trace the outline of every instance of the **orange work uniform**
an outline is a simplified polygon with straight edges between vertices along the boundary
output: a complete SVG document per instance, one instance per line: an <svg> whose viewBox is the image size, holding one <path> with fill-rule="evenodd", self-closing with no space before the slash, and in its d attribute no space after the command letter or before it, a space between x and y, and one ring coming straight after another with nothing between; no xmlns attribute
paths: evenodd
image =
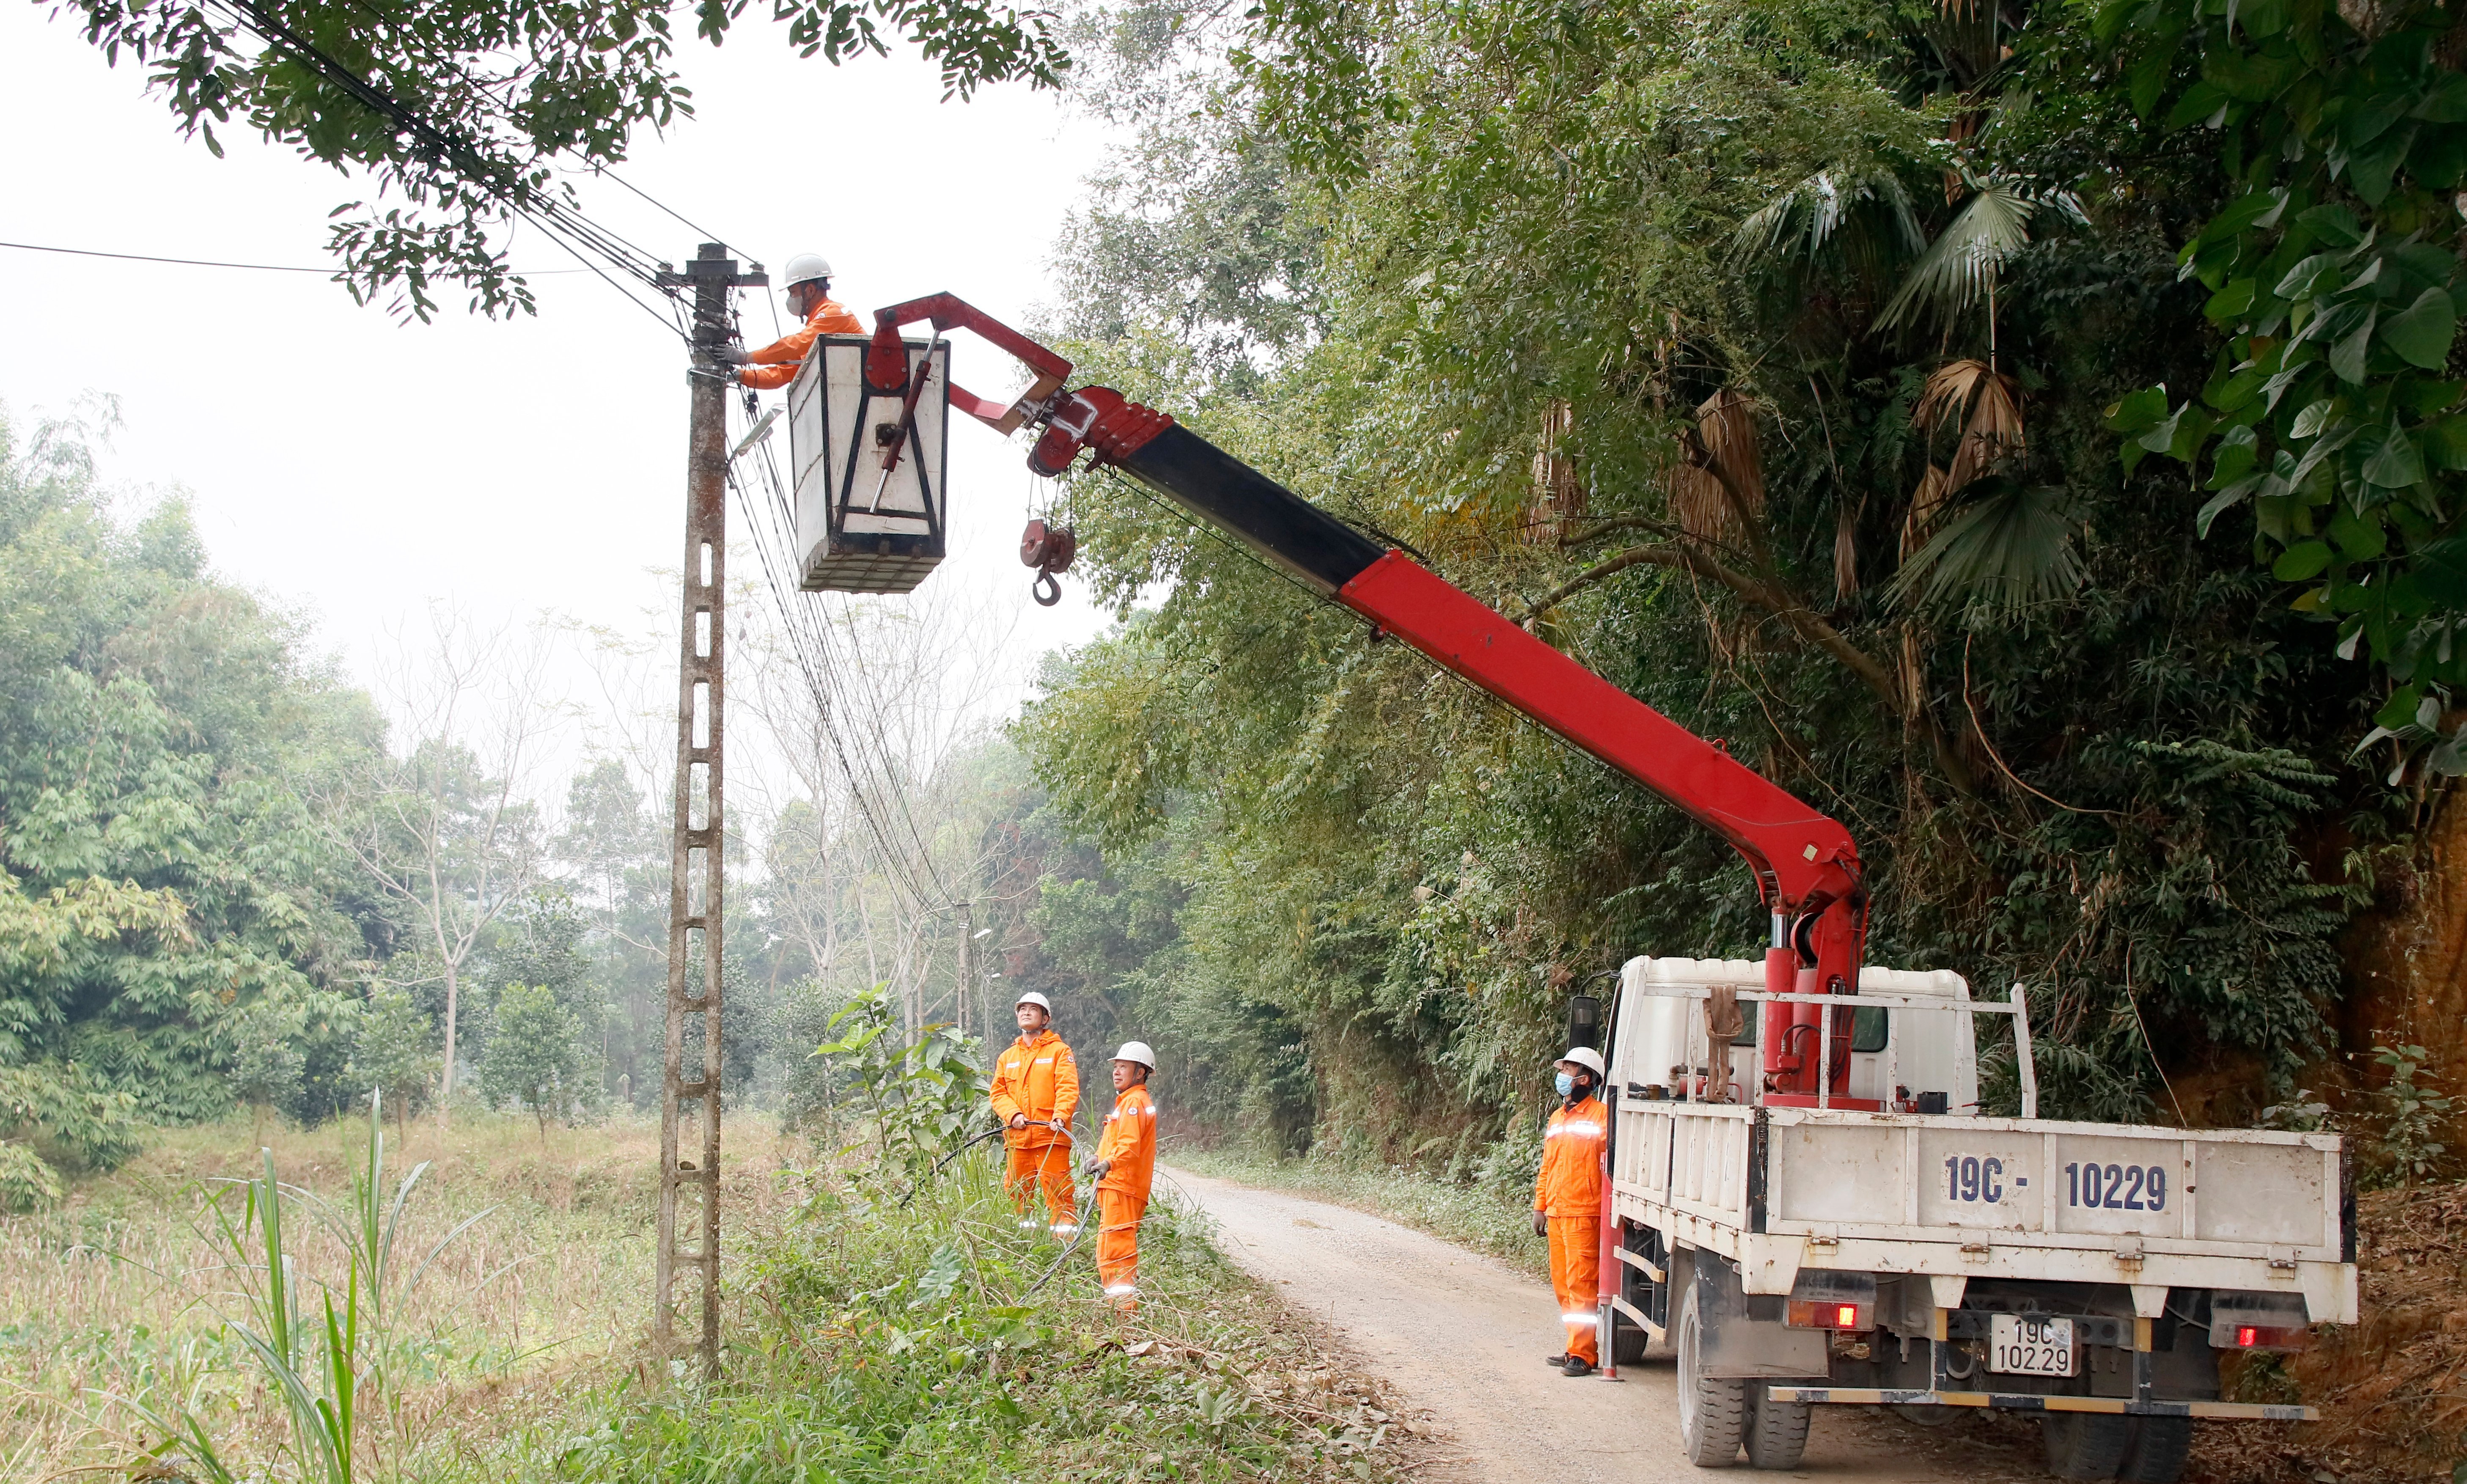
<svg viewBox="0 0 2467 1484"><path fill-rule="evenodd" d="M1608 1124L1604 1104L1589 1096L1553 1113L1546 1130L1543 1157L1537 1180L1534 1209L1546 1218L1552 1286L1567 1333L1567 1355L1597 1364L1596 1321L1602 1154L1606 1144Z"/></svg>
<svg viewBox="0 0 2467 1484"><path fill-rule="evenodd" d="M998 1057L991 1084L991 1106L1006 1128L1014 1114L1026 1116L1030 1125L1007 1131L1007 1161L1004 1186L1025 1218L1032 1189L1043 1188L1053 1235L1065 1238L1075 1233L1075 1194L1071 1168L1072 1136L1045 1126L1051 1120L1069 1126L1079 1102L1079 1081L1072 1052L1057 1034L1049 1029L1032 1039L1020 1037ZM1023 1219L1023 1226L1033 1226L1034 1220Z"/></svg>
<svg viewBox="0 0 2467 1484"><path fill-rule="evenodd" d="M770 345L749 353L746 364L738 371L738 380L743 386L762 390L779 389L791 383L817 336L825 334L861 334L866 332L858 318L839 303L825 296L808 314L803 327L785 335Z"/></svg>
<svg viewBox="0 0 2467 1484"><path fill-rule="evenodd" d="M1100 1221L1097 1259L1098 1273L1105 1296L1126 1311L1137 1309L1138 1229L1149 1197L1156 1156L1155 1105L1143 1084L1120 1092L1113 1111L1106 1116L1096 1158L1108 1166L1098 1186Z"/></svg>

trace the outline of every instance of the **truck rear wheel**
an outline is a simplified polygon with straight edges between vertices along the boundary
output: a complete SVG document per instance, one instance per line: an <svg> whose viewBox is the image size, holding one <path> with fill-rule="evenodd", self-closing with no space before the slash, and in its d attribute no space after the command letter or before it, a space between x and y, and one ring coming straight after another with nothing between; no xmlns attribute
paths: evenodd
<svg viewBox="0 0 2467 1484"><path fill-rule="evenodd" d="M1750 1464L1759 1470L1790 1470L1799 1465L1806 1448L1812 1410L1811 1404L1775 1402L1767 1395L1765 1382L1751 1383L1750 1415L1745 1436L1745 1447Z"/></svg>
<svg viewBox="0 0 2467 1484"><path fill-rule="evenodd" d="M1736 1461L1748 1422L1747 1382L1741 1380L1709 1378L1702 1373L1702 1357L1705 1336L1698 1285L1689 1282L1685 1290L1674 1328L1678 1365L1678 1407L1683 1445L1690 1463L1703 1468L1728 1468Z"/></svg>
<svg viewBox="0 0 2467 1484"><path fill-rule="evenodd" d="M2059 1477L2071 1480L2108 1480L2116 1478L2131 1439L2130 1419L2121 1414L2053 1411L2043 1414L2042 1426L2048 1469Z"/></svg>
<svg viewBox="0 0 2467 1484"><path fill-rule="evenodd" d="M2127 1484L2176 1484L2185 1467L2192 1434L2192 1418L2144 1416L2132 1419L2130 1434L2116 1476Z"/></svg>

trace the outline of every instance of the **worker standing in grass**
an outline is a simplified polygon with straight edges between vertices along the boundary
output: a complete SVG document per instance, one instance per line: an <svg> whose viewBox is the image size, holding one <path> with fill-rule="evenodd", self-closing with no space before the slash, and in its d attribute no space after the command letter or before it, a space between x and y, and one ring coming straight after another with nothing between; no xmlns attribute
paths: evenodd
<svg viewBox="0 0 2467 1484"><path fill-rule="evenodd" d="M1027 1230L1038 1224L1028 1209L1034 1191L1043 1190L1052 1236L1066 1240L1077 1232L1069 1130L1079 1101L1079 1082L1072 1050L1051 1027L1052 1004L1044 994L1030 991L1021 995L1014 1006L1019 1038L997 1058L990 1091L993 1109L1005 1126L1008 1156L1004 1182Z"/></svg>
<svg viewBox="0 0 2467 1484"><path fill-rule="evenodd" d="M1534 1203L1534 1234L1548 1238L1551 1283L1567 1336L1565 1351L1547 1359L1572 1378L1590 1375L1598 1361L1596 1325L1601 1165L1608 1126L1606 1108L1595 1094L1604 1076L1604 1063L1596 1051L1581 1046L1570 1049L1555 1064L1555 1088L1564 1101L1548 1124Z"/></svg>
<svg viewBox="0 0 2467 1484"><path fill-rule="evenodd" d="M765 347L749 352L733 344L718 352L720 360L740 367L736 377L741 385L759 390L781 389L792 382L817 336L825 334L864 334L866 331L856 316L829 296L831 267L819 254L803 253L791 258L787 266L786 297L791 309L803 322L803 326Z"/></svg>
<svg viewBox="0 0 2467 1484"><path fill-rule="evenodd" d="M1115 1107L1105 1119L1098 1152L1087 1172L1096 1184L1100 1224L1096 1261L1103 1294L1124 1313L1137 1310L1138 1230L1150 1194L1156 1153L1155 1105L1145 1087L1155 1064L1153 1052L1145 1042L1130 1041L1120 1046L1112 1062L1112 1080L1118 1095Z"/></svg>

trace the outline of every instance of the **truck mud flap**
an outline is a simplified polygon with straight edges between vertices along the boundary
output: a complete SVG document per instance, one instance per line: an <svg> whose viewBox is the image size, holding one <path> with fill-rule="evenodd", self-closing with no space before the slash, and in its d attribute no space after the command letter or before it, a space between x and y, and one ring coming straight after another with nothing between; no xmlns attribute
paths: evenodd
<svg viewBox="0 0 2467 1484"><path fill-rule="evenodd" d="M2319 1421L2319 1409L2308 1405L2245 1404L2202 1401L2179 1402L2157 1400L2139 1402L2118 1398L1913 1389L1777 1385L1767 1388L1766 1398L1777 1403L1936 1405L2034 1411L2052 1411L2186 1417L2222 1420Z"/></svg>
<svg viewBox="0 0 2467 1484"><path fill-rule="evenodd" d="M1786 1323L1787 1295L1747 1295L1737 1272L1728 1261L1700 1250L1691 1266L1705 1327L1700 1343L1701 1374L1711 1379L1820 1378L1829 1374L1828 1331L1789 1328Z"/></svg>

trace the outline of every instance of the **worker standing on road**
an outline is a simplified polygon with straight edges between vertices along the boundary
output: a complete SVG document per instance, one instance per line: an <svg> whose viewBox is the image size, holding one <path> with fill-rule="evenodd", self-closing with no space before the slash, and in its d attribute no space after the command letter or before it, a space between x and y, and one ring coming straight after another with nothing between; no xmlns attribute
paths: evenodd
<svg viewBox="0 0 2467 1484"><path fill-rule="evenodd" d="M1124 1313L1137 1311L1138 1229L1149 1196L1155 1161L1155 1106L1145 1087L1155 1064L1153 1052L1145 1042L1129 1041L1119 1049L1112 1063L1112 1080L1118 1095L1115 1107L1105 1119L1097 1154L1086 1172L1096 1181L1100 1223L1096 1266L1104 1295Z"/></svg>
<svg viewBox="0 0 2467 1484"><path fill-rule="evenodd" d="M1014 1003L1020 1036L997 1059L990 1089L992 1107L1007 1129L1007 1161L1004 1183L1027 1229L1038 1224L1028 1209L1034 1190L1043 1189L1052 1236L1066 1240L1077 1232L1069 1130L1079 1101L1079 1083L1073 1053L1051 1028L1051 1003L1044 994L1029 991Z"/></svg>
<svg viewBox="0 0 2467 1484"><path fill-rule="evenodd" d="M781 389L791 382L817 337L823 334L865 334L865 330L858 318L829 295L830 265L820 255L804 252L788 260L786 296L790 308L803 322L803 326L763 348L749 352L733 345L718 352L720 360L740 367L736 377L741 385L759 390Z"/></svg>
<svg viewBox="0 0 2467 1484"><path fill-rule="evenodd" d="M1573 1047L1556 1064L1555 1085L1564 1102L1548 1122L1536 1189L1533 1221L1535 1235L1548 1237L1551 1282L1567 1335L1565 1352L1547 1358L1571 1378L1591 1375L1597 1361L1596 1320L1602 1153L1606 1144L1607 1115L1603 1103L1595 1095L1605 1074L1601 1057L1590 1047Z"/></svg>

